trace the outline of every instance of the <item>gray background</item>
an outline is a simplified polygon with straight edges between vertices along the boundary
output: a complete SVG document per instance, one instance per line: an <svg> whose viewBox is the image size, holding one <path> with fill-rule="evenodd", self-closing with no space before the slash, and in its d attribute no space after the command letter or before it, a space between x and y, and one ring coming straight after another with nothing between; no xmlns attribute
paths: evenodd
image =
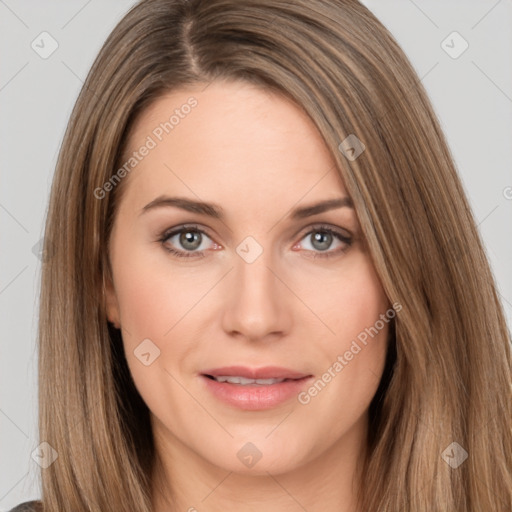
<svg viewBox="0 0 512 512"><path fill-rule="evenodd" d="M22 501L39 497L38 467L30 455L39 443L37 436L36 333L40 263L37 246L42 236L49 189L59 147L73 104L90 66L106 37L134 1L62 0L0 0L0 101L1 105L0 136L3 146L0 156L0 270L1 353L0 358L0 512L7 510ZM411 60L430 96L446 134L462 180L478 222L499 287L508 321L512 326L512 174L511 170L512 154L512 0L414 0L365 0L364 2L392 32ZM448 55L440 44L455 30L469 43L469 48L456 59ZM45 30L58 42L58 49L45 60L30 45ZM461 41L448 38L452 53L461 47Z"/></svg>

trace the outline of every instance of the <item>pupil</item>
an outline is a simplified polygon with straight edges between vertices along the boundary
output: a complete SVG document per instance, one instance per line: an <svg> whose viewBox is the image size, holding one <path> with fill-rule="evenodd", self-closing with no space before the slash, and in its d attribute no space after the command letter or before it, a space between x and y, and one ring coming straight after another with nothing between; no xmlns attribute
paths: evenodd
<svg viewBox="0 0 512 512"><path fill-rule="evenodd" d="M201 234L197 232L189 231L184 231L180 236L180 242L184 248L192 250L192 249L196 249L200 246L201 238Z"/></svg>
<svg viewBox="0 0 512 512"><path fill-rule="evenodd" d="M332 236L331 234L327 232L322 231L314 234L313 239L313 246L319 250L325 250L329 248L332 242Z"/></svg>

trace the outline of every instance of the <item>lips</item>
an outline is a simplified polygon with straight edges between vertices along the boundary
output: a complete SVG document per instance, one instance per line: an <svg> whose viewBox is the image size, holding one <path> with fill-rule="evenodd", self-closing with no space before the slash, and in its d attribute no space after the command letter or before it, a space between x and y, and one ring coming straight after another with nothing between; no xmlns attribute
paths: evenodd
<svg viewBox="0 0 512 512"><path fill-rule="evenodd" d="M298 395L312 380L314 376L281 367L273 367L251 368L239 366L232 366L220 368L210 369L200 374L201 380L206 389L217 399L224 403L239 409L256 411L277 407L288 402Z"/></svg>

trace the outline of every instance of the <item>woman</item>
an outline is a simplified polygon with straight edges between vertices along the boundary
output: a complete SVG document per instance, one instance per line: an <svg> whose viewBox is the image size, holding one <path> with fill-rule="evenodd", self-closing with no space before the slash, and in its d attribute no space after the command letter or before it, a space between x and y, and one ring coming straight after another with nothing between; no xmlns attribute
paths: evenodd
<svg viewBox="0 0 512 512"><path fill-rule="evenodd" d="M248 510L407 511L512 510L511 343L490 269L447 145L421 83L393 38L366 8L354 1L146 0L136 5L113 30L94 64L77 101L60 154L50 200L45 241L52 254L43 267L40 321L40 438L59 455L42 471L43 497L39 511L101 511Z"/></svg>

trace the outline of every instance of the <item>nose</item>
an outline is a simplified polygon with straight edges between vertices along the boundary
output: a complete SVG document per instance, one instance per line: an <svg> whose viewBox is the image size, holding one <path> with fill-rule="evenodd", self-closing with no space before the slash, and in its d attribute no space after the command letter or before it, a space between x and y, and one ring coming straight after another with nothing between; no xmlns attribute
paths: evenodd
<svg viewBox="0 0 512 512"><path fill-rule="evenodd" d="M226 284L227 288L222 322L224 330L232 336L236 336L252 341L258 341L282 336L290 331L292 319L292 312L291 293L283 283L284 279L272 264L270 251L264 251L254 262L249 263L239 256L235 260L235 269L230 274L230 278Z"/></svg>

